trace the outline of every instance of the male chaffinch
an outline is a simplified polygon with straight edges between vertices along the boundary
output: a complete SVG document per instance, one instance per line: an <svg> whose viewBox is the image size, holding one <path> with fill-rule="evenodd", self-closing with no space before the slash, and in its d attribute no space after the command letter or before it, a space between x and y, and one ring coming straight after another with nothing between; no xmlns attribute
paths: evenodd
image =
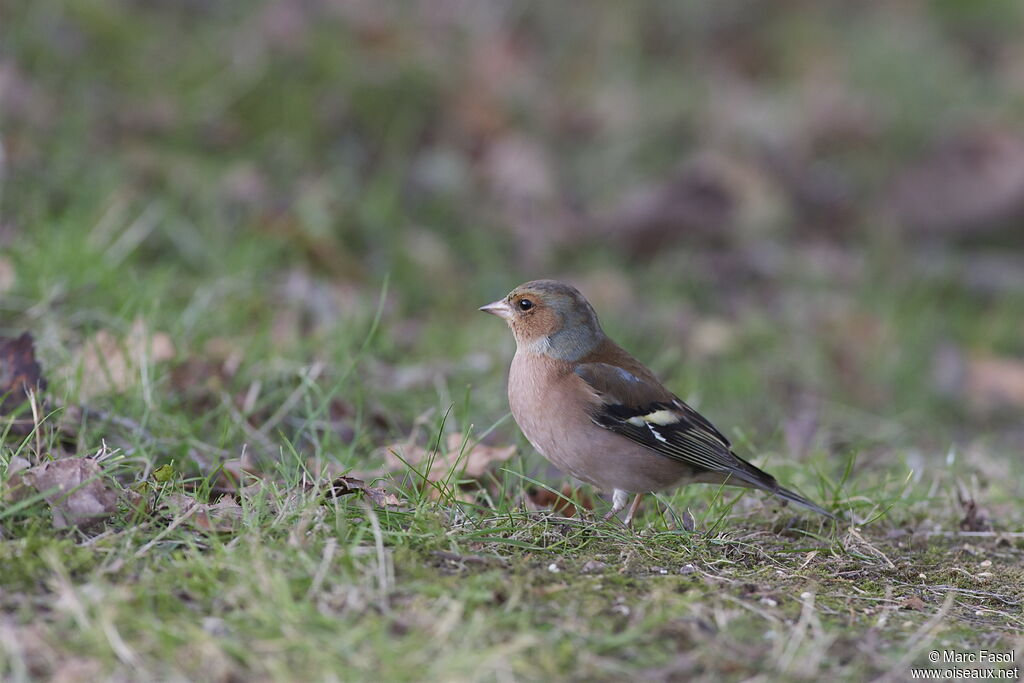
<svg viewBox="0 0 1024 683"><path fill-rule="evenodd" d="M518 345L509 371L508 396L513 417L535 449L560 469L603 490L611 490L613 503L606 520L625 508L630 493L637 494L624 521L628 526L644 493L693 482L734 485L764 490L831 518L835 517L816 504L779 485L775 478L732 453L730 442L712 424L663 386L651 371L605 335L592 306L575 287L553 280L537 280L520 285L504 298L479 309L505 319Z"/></svg>

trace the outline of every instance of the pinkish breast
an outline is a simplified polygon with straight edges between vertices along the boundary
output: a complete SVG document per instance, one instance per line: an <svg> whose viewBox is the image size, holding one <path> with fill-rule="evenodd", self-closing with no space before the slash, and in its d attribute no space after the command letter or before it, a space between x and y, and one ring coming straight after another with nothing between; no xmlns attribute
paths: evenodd
<svg viewBox="0 0 1024 683"><path fill-rule="evenodd" d="M509 404L515 420L533 447L558 468L578 479L605 490L620 489L633 492L645 492L663 489L678 483L690 473L689 468L597 425L591 420L584 406L586 401L598 402L599 398L587 384L572 372L570 364L541 355L517 352L511 365L509 379Z"/></svg>

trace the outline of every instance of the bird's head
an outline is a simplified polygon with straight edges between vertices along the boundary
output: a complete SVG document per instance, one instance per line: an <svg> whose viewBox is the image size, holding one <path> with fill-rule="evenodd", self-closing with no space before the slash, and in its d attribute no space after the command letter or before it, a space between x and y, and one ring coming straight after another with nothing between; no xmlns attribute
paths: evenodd
<svg viewBox="0 0 1024 683"><path fill-rule="evenodd" d="M575 287L553 280L536 280L518 286L504 298L480 308L480 310L503 318L511 329L520 351L544 354L558 359L571 361L578 360L594 349L604 336L594 309Z"/></svg>

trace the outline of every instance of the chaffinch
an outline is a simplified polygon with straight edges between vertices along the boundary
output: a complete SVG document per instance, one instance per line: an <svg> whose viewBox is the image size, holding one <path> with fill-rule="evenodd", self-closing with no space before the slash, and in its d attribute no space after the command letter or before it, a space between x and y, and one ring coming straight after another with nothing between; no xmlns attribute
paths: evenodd
<svg viewBox="0 0 1024 683"><path fill-rule="evenodd" d="M580 480L612 493L612 507L605 520L624 510L630 493L637 493L624 521L629 525L643 494L693 482L736 485L764 490L833 519L833 515L811 501L779 485L775 478L732 453L730 442L712 424L663 386L651 371L605 335L592 306L575 287L553 280L537 280L520 285L504 298L479 309L505 319L518 345L509 371L508 394L512 415L533 447L556 466Z"/></svg>

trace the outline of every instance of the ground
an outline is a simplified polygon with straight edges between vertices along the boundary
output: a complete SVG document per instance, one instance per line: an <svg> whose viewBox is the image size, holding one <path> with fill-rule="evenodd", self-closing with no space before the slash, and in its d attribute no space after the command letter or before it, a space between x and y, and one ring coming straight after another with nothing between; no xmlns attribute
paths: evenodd
<svg viewBox="0 0 1024 683"><path fill-rule="evenodd" d="M1021 665L1024 593L1024 275L1019 226L1024 218L1020 12L1017 3L716 3L716 9L595 3L589 12L551 4L370 3L20 0L0 12L0 391L0 678L7 680L909 680L915 667L1013 670ZM592 300L608 332L730 437L738 453L840 516L836 524L758 493L699 485L647 498L632 529L601 521L608 499L565 478L534 453L509 416L504 383L514 344L502 322L475 310L537 276L570 280Z"/></svg>

